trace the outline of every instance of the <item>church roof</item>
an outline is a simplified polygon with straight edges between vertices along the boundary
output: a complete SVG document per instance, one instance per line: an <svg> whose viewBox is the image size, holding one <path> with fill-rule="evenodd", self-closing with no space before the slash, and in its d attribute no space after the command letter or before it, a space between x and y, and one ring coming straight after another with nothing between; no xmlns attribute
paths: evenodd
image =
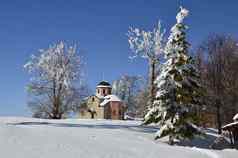
<svg viewBox="0 0 238 158"><path fill-rule="evenodd" d="M99 105L103 106L110 102L115 101L121 102L121 100L115 95L108 95L104 97L104 101Z"/></svg>
<svg viewBox="0 0 238 158"><path fill-rule="evenodd" d="M98 83L97 87L111 87L110 83L106 81L100 81L102 82Z"/></svg>

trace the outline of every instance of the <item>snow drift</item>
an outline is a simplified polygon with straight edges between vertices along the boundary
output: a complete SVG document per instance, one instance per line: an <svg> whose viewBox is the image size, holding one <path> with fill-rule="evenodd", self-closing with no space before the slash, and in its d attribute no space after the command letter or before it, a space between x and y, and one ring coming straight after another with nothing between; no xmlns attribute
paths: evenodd
<svg viewBox="0 0 238 158"><path fill-rule="evenodd" d="M77 157L84 158L159 158L164 158L217 158L221 157L228 158L236 158L238 154L238 151L229 149L229 150L216 151L197 148L174 146L170 146L162 142L153 140L154 134L157 130L155 127L142 127L138 121L122 121L100 120L80 120L76 119L58 120L47 120L28 118L6 117L2 117L0 120L0 152L1 158L73 158Z"/></svg>

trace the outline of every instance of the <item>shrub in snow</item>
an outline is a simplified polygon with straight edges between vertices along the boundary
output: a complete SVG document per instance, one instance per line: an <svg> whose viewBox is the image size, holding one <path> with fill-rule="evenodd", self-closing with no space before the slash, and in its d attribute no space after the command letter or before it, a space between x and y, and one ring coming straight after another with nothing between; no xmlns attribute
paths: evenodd
<svg viewBox="0 0 238 158"><path fill-rule="evenodd" d="M156 123L160 124L160 130L156 133L156 138L160 138L168 135L171 144L176 139L191 139L195 135L200 133L200 130L194 125L195 121L195 116L192 110L200 104L200 97L202 93L202 89L199 83L200 78L199 73L196 69L194 64L194 60L188 54L189 43L186 40L186 32L187 26L183 24L183 21L186 16L188 16L189 11L181 7L180 11L177 15L177 23L172 27L171 32L165 50L165 54L166 62L162 65L162 69L156 81L158 89L156 99L153 107L149 111L145 117L145 124Z"/></svg>

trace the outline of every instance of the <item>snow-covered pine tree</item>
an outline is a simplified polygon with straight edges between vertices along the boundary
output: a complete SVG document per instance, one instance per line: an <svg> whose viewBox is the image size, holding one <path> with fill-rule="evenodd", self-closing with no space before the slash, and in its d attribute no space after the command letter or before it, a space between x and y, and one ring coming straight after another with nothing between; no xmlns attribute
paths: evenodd
<svg viewBox="0 0 238 158"><path fill-rule="evenodd" d="M186 32L187 26L183 22L184 18L189 15L189 11L182 7L176 18L177 22L172 28L165 50L165 56L166 62L162 65L162 69L160 74L157 79L157 87L158 89L156 99L153 107L149 111L145 117L144 124L156 123L160 126L160 130L156 134L156 139L166 136L169 136L169 143L173 144L174 139L182 140L180 139L191 139L195 134L199 134L200 132L193 123L197 123L194 118L194 113L193 109L200 105L200 97L202 93L202 89L199 82L200 78L199 72L195 69L194 60L189 56L188 52L189 44L186 40Z"/></svg>

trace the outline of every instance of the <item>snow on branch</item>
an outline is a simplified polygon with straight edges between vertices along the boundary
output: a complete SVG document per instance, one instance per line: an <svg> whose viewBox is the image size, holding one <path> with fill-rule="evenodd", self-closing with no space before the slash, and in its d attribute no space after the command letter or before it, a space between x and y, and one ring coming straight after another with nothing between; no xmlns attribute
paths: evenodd
<svg viewBox="0 0 238 158"><path fill-rule="evenodd" d="M38 56L32 55L30 61L27 62L24 66L24 67L32 76L31 80L36 82L49 81L55 80L58 84L62 84L66 87L64 88L69 88L71 85L73 80L75 80L80 76L81 72L81 68L82 64L81 59L77 54L77 47L75 46L69 46L68 48L64 42L60 42L44 50L45 49L40 49L39 51L40 55Z"/></svg>
<svg viewBox="0 0 238 158"><path fill-rule="evenodd" d="M162 42L163 44L163 39L165 32L165 30L162 30L161 24L159 21L158 24L156 28L155 27L153 31L146 31L135 28L130 27L128 33L127 33L129 45L130 45L130 48L135 54L129 58L133 59L139 56L143 58L156 59L162 53L163 49Z"/></svg>
<svg viewBox="0 0 238 158"><path fill-rule="evenodd" d="M181 5L180 10L180 12L178 13L176 17L177 21L177 23L183 23L184 18L188 16L189 14L189 9L188 11L185 7L184 9Z"/></svg>

